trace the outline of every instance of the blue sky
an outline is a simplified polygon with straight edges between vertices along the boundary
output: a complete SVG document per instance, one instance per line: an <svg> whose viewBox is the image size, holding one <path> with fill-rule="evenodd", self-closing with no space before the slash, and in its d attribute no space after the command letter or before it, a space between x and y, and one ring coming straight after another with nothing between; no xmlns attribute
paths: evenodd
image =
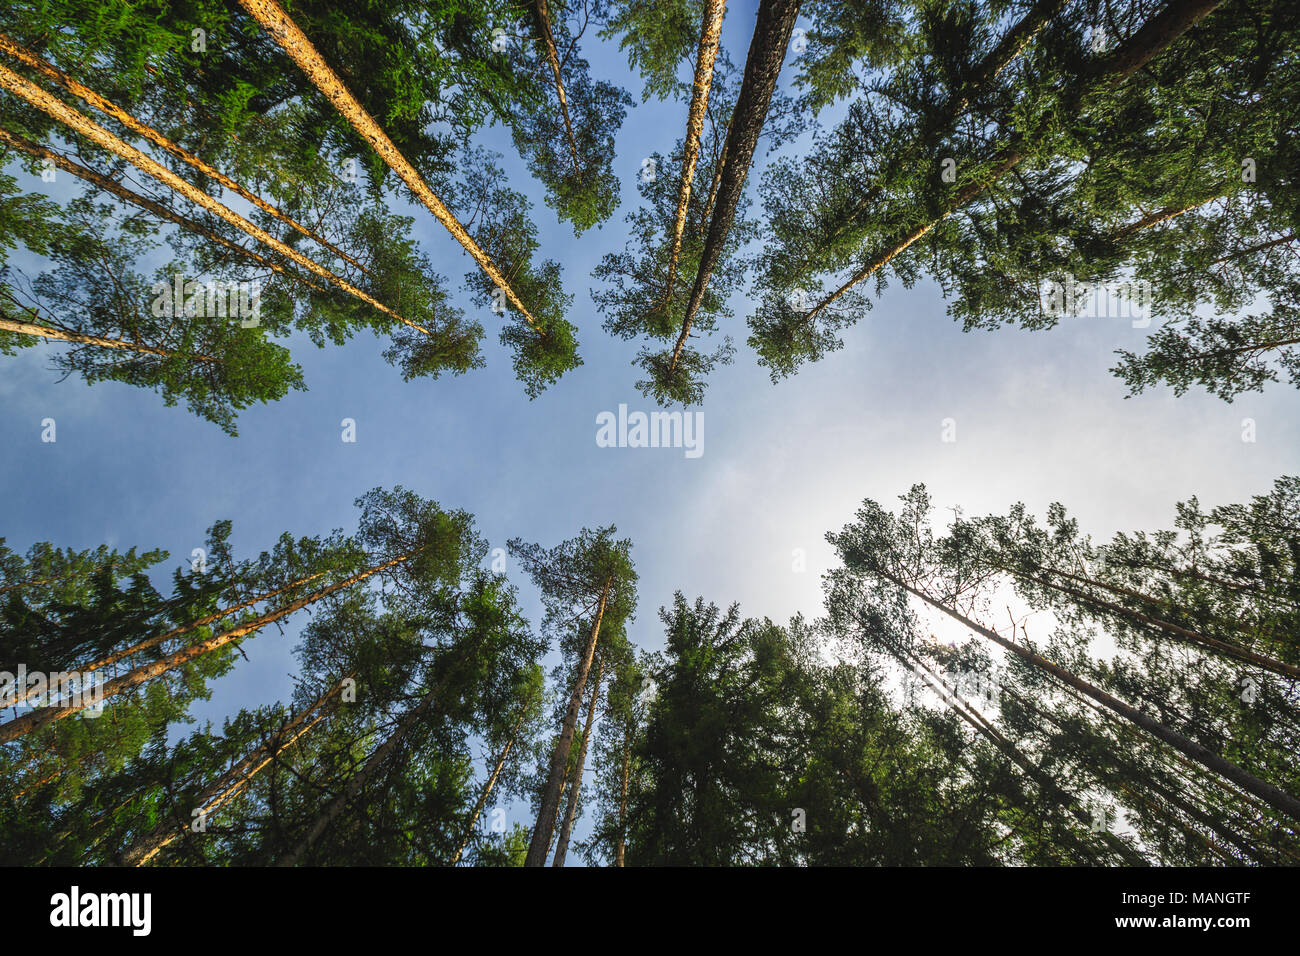
<svg viewBox="0 0 1300 956"><path fill-rule="evenodd" d="M689 460L680 449L598 448L595 417L602 411L655 408L634 389L636 344L605 336L589 295L592 270L604 253L623 249L642 159L656 151L667 154L685 130L686 103L640 103L640 84L615 46L588 36L582 41L594 75L619 81L637 99L618 136L615 169L622 176L624 205L609 222L577 238L554 215L499 128L479 140L502 153L510 185L531 197L542 240L541 255L561 262L585 363L531 403L511 374L509 355L495 340L501 319L471 305L461 279L472 263L423 208L411 208L417 235L468 313L482 312L487 367L454 379L406 382L380 357L385 344L365 333L341 348L316 349L304 340L289 343L311 390L241 414L237 439L146 391L112 383L89 387L48 370L49 344L0 359L0 532L17 551L42 540L69 547L166 548L172 555L161 574L186 561L215 519L233 519L236 553L251 556L287 531L297 535L356 529L355 497L374 487L401 484L448 507L466 508L494 547L516 535L549 546L583 528L612 523L632 541L641 583L638 615L628 634L642 648L663 646L657 611L677 590L777 620L820 612L820 575L831 559L822 535L845 524L864 497L890 502L915 482L926 482L940 508L960 505L968 514L1001 511L1020 499L1041 515L1051 501L1062 500L1092 535L1172 525L1174 502L1196 494L1207 507L1267 491L1276 476L1300 472L1297 392L1281 385L1226 403L1196 391L1177 399L1164 387L1131 399L1109 371L1117 348L1139 349L1146 334L1125 319L1066 319L1056 330L962 333L931 282L906 291L897 282L847 336L845 348L775 387L744 345L747 300L735 300L736 363L713 373L705 402L703 455ZM293 628L285 637L271 631L245 645L247 656L195 713L215 721L239 708L286 698L291 688ZM751 1L729 6L722 37L736 64L743 63L757 6ZM534 622L542 616L531 583L509 567ZM57 420L57 443L41 442L41 420ZM357 442L341 442L343 418L356 420ZM956 442L940 441L944 418L956 419ZM1241 441L1244 418L1256 421L1256 442ZM807 570L792 571L794 549L806 551ZM748 180L753 192L768 158L760 157Z"/></svg>

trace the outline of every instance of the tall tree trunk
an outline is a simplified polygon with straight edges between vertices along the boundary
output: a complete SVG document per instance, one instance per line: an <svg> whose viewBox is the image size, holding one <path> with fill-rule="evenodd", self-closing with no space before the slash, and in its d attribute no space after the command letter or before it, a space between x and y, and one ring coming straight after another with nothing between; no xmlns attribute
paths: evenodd
<svg viewBox="0 0 1300 956"><path fill-rule="evenodd" d="M538 329L537 323L500 271L392 142L383 130L348 90L304 34L275 0L239 0L242 7L265 28L318 89L328 98L338 111L402 180L472 257L532 327L545 337L545 330Z"/></svg>
<svg viewBox="0 0 1300 956"><path fill-rule="evenodd" d="M1092 90L1104 85L1118 85L1163 51L1176 39L1219 6L1224 0L1173 0L1168 6L1144 25L1125 45L1088 72L1071 94L1076 101ZM849 280L805 314L804 321L808 322L850 289L873 274L916 242L947 217L978 197L1028 157L1022 148L1022 136L1016 135L994 160L983 181L971 182L956 193L940 217L899 232L889 245L876 254Z"/></svg>
<svg viewBox="0 0 1300 956"><path fill-rule="evenodd" d="M245 789L257 773L295 743L325 717L325 713L319 713L346 684L346 678L339 681L301 713L294 717L271 738L259 746L218 778L200 794L196 807L205 815L214 812ZM180 837L191 824L181 817L164 821L138 839L119 856L120 865L143 866L168 845Z"/></svg>
<svg viewBox="0 0 1300 956"><path fill-rule="evenodd" d="M694 175L697 163L703 126L706 117L714 67L720 39L720 32L727 0L705 0L700 39L697 54L691 103L689 111L677 207L674 222L668 270L663 299L665 303L671 300L675 282Z"/></svg>
<svg viewBox="0 0 1300 956"><path fill-rule="evenodd" d="M621 779L621 792L619 810L619 831L615 851L615 867L625 867L626 829L626 816L628 797L629 781L631 736L630 725L625 725L622 774Z"/></svg>
<svg viewBox="0 0 1300 956"><path fill-rule="evenodd" d="M324 598L331 594L354 585L407 560L417 552L411 552L357 573L342 581L312 593L284 607L262 615L252 621L169 654L156 661L135 668L122 676L106 682L102 688L102 698L106 700L210 652L227 645ZM80 701L71 705L41 707L0 725L0 744L13 740L77 713L91 705L88 694L82 692Z"/></svg>
<svg viewBox="0 0 1300 956"><path fill-rule="evenodd" d="M605 609L612 583L608 579L603 585L596 614L585 651L578 664L573 687L561 731L553 753L546 787L543 793L536 824L531 838L525 866L541 867L545 865L553 834L560 801L560 792L567 769L569 756L586 682L593 660Z"/></svg>
<svg viewBox="0 0 1300 956"><path fill-rule="evenodd" d="M801 0L760 0L755 29L747 57L741 86L723 152L723 166L710 226L679 336L675 344L669 367L669 375L674 370L690 333L691 326L730 230L756 147L779 76L792 30L798 15Z"/></svg>
<svg viewBox="0 0 1300 956"><path fill-rule="evenodd" d="M563 867L575 817L578 799L580 794L585 766L585 761L600 693L603 676L603 659L597 663L595 680L593 684L584 729L584 735L580 744L574 776L570 787L567 807L559 835L552 866Z"/></svg>
<svg viewBox="0 0 1300 956"><path fill-rule="evenodd" d="M516 741L520 727L527 712L527 703L521 709L510 735L500 753L494 767L481 792L473 811L467 821L460 845L447 865L454 866L459 862L468 846L474 829L485 807L490 794L506 763L508 756Z"/></svg>
<svg viewBox="0 0 1300 956"><path fill-rule="evenodd" d="M357 260L300 224L277 208L237 183L195 155L187 151L146 124L18 44L0 31L0 50L54 81L93 107L111 116L124 126L169 154L185 163L306 237L311 239L367 274L369 270Z"/></svg>
<svg viewBox="0 0 1300 956"><path fill-rule="evenodd" d="M974 632L997 644L1033 666L1052 675L1065 684L1081 692L1213 772L1237 784L1276 810L1300 822L1300 801L1280 788L1258 778L1206 748L1078 677L1056 664L964 616L957 611L884 571L877 571L880 576L958 621Z"/></svg>
<svg viewBox="0 0 1300 956"><path fill-rule="evenodd" d="M0 142L36 158L50 161L60 168L123 200L196 234L201 235L237 255L251 260L310 289L323 293L327 290L303 276L289 270L279 263L231 241L174 212L170 209L111 180L61 154L0 128Z"/></svg>
<svg viewBox="0 0 1300 956"><path fill-rule="evenodd" d="M571 153L576 177L580 183L582 176L565 90L562 79L560 62L555 44L546 0L535 0L534 5L539 25L539 31L547 52L547 59L552 71L554 84L557 92L566 132L566 136Z"/></svg>

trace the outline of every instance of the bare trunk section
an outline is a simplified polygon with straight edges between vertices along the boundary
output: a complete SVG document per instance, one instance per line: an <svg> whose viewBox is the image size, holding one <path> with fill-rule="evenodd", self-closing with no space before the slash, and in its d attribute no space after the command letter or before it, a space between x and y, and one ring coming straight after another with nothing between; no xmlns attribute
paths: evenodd
<svg viewBox="0 0 1300 956"><path fill-rule="evenodd" d="M571 153L576 177L580 183L582 176L565 90L562 80L561 69L550 22L547 0L535 0L534 5L553 78L561 109L568 143Z"/></svg>
<svg viewBox="0 0 1300 956"><path fill-rule="evenodd" d="M799 12L800 0L761 0L741 84L723 152L723 165L709 230L679 336L674 346L668 372L672 374L688 339L693 321L731 228L733 220L784 59L789 39Z"/></svg>
<svg viewBox="0 0 1300 956"><path fill-rule="evenodd" d="M689 111L680 185L663 302L670 301L674 288L694 175L699 155L701 136L706 115L714 67L720 39L720 33L727 0L705 0L701 32L695 70L691 104Z"/></svg>
<svg viewBox="0 0 1300 956"><path fill-rule="evenodd" d="M227 645L324 598L333 593L351 586L409 559L414 551L357 573L342 581L312 593L284 607L260 616L252 621L169 654L154 662L134 668L126 674L104 683L101 696L106 700L212 651ZM94 703L84 693L81 700L71 705L41 707L0 725L0 743L11 741L42 728L58 720L74 715Z"/></svg>
<svg viewBox="0 0 1300 956"><path fill-rule="evenodd" d="M1173 0L1162 12L1151 19L1120 49L1089 71L1082 83L1073 93L1077 99L1094 88L1105 84L1118 85L1163 51L1176 39L1219 6L1224 0ZM1026 158L1020 147L1021 136L1013 136L1011 142L994 162L984 181L971 183L959 190L940 217L899 233L891 245L876 255L848 281L804 315L804 321L808 322L851 288L872 275L932 229L948 216L979 196Z"/></svg>
<svg viewBox="0 0 1300 956"><path fill-rule="evenodd" d="M106 99L16 43L0 31L0 50L54 81L93 107L111 116L130 130L238 195L255 206L328 250L367 274L369 270L358 261L222 173Z"/></svg>
<svg viewBox="0 0 1300 956"><path fill-rule="evenodd" d="M263 26L356 131L368 141L377 153L468 252L533 328L537 329L537 323L500 271L392 142L383 130L348 90L308 39L275 0L239 0L241 6ZM545 330L537 331L545 338Z"/></svg>
<svg viewBox="0 0 1300 956"><path fill-rule="evenodd" d="M339 681L309 707L293 718L271 738L255 749L203 791L196 805L202 816L214 812L245 789L257 773L295 743L326 716L322 711L334 696L342 690L347 678ZM143 866L167 846L181 836L190 825L183 818L165 821L141 837L118 857L122 865Z"/></svg>
<svg viewBox="0 0 1300 956"><path fill-rule="evenodd" d="M615 867L625 867L626 829L626 817L629 783L630 757L630 727L625 727L623 755L623 760L619 814L619 832L615 852Z"/></svg>
<svg viewBox="0 0 1300 956"><path fill-rule="evenodd" d="M221 359L198 354L180 353L119 339L100 337L6 318L0 313L0 330L42 338L128 351L167 358L183 358L206 363L223 363Z"/></svg>
<svg viewBox="0 0 1300 956"><path fill-rule="evenodd" d="M468 846L475 826L485 807L490 794L506 763L508 756L516 741L519 729L527 712L527 704L521 709L511 734L500 753L494 767L481 792L473 811L468 819L460 845L447 865L454 866L459 862Z"/></svg>
<svg viewBox="0 0 1300 956"><path fill-rule="evenodd" d="M880 576L958 621L974 632L990 640L1034 666L1081 692L1213 772L1237 784L1279 812L1300 822L1300 800L1272 784L1258 778L1201 745L1194 742L1135 708L1076 676L1071 672L968 618L886 572L879 571Z"/></svg>
<svg viewBox="0 0 1300 956"><path fill-rule="evenodd" d="M576 813L577 803L581 790L586 757L600 693L604 669L604 663L602 659L597 665L595 681L593 685L584 727L584 734L580 746L573 780L570 786L567 807L559 835L552 866L563 867Z"/></svg>
<svg viewBox="0 0 1300 956"><path fill-rule="evenodd" d="M536 825L532 834L525 866L544 867L550 847L560 803L560 793L567 770L568 760L586 682L593 660L605 609L612 582L607 580L604 585L583 657L579 660L573 688L560 734L553 753L546 788L543 793Z"/></svg>

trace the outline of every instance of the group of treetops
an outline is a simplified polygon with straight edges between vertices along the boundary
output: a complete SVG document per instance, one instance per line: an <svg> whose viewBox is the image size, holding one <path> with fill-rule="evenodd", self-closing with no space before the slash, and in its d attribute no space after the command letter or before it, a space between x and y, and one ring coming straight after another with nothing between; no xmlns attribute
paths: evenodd
<svg viewBox="0 0 1300 956"><path fill-rule="evenodd" d="M234 434L238 410L307 387L283 342L300 331L320 348L369 328L406 379L475 369L486 324L498 328L526 393L533 398L582 361L560 265L542 249L529 204L474 135L495 123L505 127L553 212L579 235L614 215L625 175L634 178L642 200L628 215L628 246L601 259L590 292L610 335L641 341L639 389L664 404L702 402L710 371L735 357L733 304L750 301L747 343L775 381L827 355L895 278L905 286L931 275L965 328L1051 327L1079 311L1041 308L1044 284L1142 282L1158 322L1140 352L1121 351L1114 371L1130 389L1202 387L1226 399L1284 377L1300 385L1300 271L1296 267L1300 8L1272 0L760 0L743 67L719 47L726 0L502 0L365 3L331 0L4 0L0 70L0 351L56 341L50 360L61 373L150 387ZM643 84L640 97L681 103L684 134L628 172L616 163L615 138L635 99L592 74L581 48L596 38L617 42ZM396 198L432 215L468 253L468 312L413 238L414 219L387 211ZM257 322L215 319L198 307L157 310L155 291L181 278L192 291L257 282ZM745 191L760 139L776 154L756 187L761 215Z"/></svg>
<svg viewBox="0 0 1300 956"><path fill-rule="evenodd" d="M229 521L213 525L203 554L160 586L166 553L33 546L24 556L0 546L0 863L80 865L563 865L572 853L595 865L920 864L1252 865L1300 863L1300 479L1285 478L1249 502L1203 510L1195 499L1178 504L1173 528L1092 542L1058 503L1040 521L1023 507L935 527L926 489L914 486L895 514L870 499L843 530L827 535L839 561L824 577L825 616L780 624L679 594L661 610L663 650L637 652L629 638L638 599L631 544L607 526L547 548L516 539L492 553L468 516L399 488L364 494L356 533L296 538L287 533L256 559L234 554ZM217 728L191 713L250 641L287 627L299 662L290 701L242 709ZM545 612L538 628L525 620L512 576L529 578ZM954 622L936 638L933 619ZM75 691L96 685L93 702Z"/></svg>

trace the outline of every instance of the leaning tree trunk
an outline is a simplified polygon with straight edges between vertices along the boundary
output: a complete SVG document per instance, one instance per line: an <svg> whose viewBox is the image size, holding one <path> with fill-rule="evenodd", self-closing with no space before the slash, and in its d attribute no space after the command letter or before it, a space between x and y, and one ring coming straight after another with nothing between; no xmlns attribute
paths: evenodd
<svg viewBox="0 0 1300 956"><path fill-rule="evenodd" d="M708 233L680 332L670 360L669 375L675 368L689 336L693 321L731 228L735 213L783 63L789 39L798 15L801 0L761 0L741 85L723 152L723 167Z"/></svg>
<svg viewBox="0 0 1300 956"><path fill-rule="evenodd" d="M128 351L167 358L183 358L206 363L220 363L224 360L204 355L181 353L124 340L97 336L6 318L0 313L0 331L22 334L40 338Z"/></svg>
<svg viewBox="0 0 1300 956"><path fill-rule="evenodd" d="M550 846L560 803L560 793L568 766L568 760L587 678L592 664L612 581L607 580L602 589L596 614L585 651L578 664L573 687L560 734L553 753L546 787L543 794L535 828L532 833L525 866L544 867Z"/></svg>
<svg viewBox="0 0 1300 956"><path fill-rule="evenodd" d="M197 805L201 814L211 813L235 797L246 788L257 773L295 743L325 717L325 713L318 713L346 686L347 677L339 681L309 707L293 718L271 738L256 748L229 770L223 774L200 794ZM120 855L119 861L122 865L143 866L168 845L181 836L190 824L182 818L162 822L152 830L142 836Z"/></svg>
<svg viewBox="0 0 1300 956"><path fill-rule="evenodd" d="M124 675L109 681L102 686L102 699L108 699L142 684L155 677L227 645L324 598L407 560L416 552L411 552L357 573L342 581L312 593L284 607L262 615L252 621L169 654L156 661L135 668ZM61 706L48 706L37 709L0 725L0 743L11 741L79 712L92 704L83 690L77 703Z"/></svg>
<svg viewBox="0 0 1300 956"><path fill-rule="evenodd" d="M391 318L428 335L428 330L407 319L354 285L300 252L290 247L168 169L122 140L81 112L67 105L6 67L0 64L0 86L112 153L119 156L190 201L345 292Z"/></svg>
<svg viewBox="0 0 1300 956"><path fill-rule="evenodd" d="M317 292L324 293L326 289L297 273L289 271L280 263L231 241L160 204L117 183L59 153L39 145L0 128L0 142L36 158L50 161L60 168L123 200L148 211L161 219L204 237L237 255L249 259L270 270Z"/></svg>
<svg viewBox="0 0 1300 956"><path fill-rule="evenodd" d="M509 754L515 743L521 725L527 712L527 703L521 709L511 733L500 753L494 767L481 792L473 811L468 819L460 845L447 865L455 866L463 856L469 844L474 828L482 813L493 788L505 766Z"/></svg>
<svg viewBox="0 0 1300 956"><path fill-rule="evenodd" d="M532 327L545 337L545 331L538 328L536 320L524 305L497 266L469 235L463 226L397 148L388 136L346 87L303 33L275 0L239 0L241 6L262 25L336 109L370 145L472 257Z"/></svg>
<svg viewBox="0 0 1300 956"><path fill-rule="evenodd" d="M561 75L561 67L551 27L547 0L535 0L534 6L539 25L539 31L547 52L547 59L552 71L553 81L557 92L576 177L580 183L582 177L581 169L573 133L567 98Z"/></svg>
<svg viewBox="0 0 1300 956"><path fill-rule="evenodd" d="M676 278L692 186L699 153L701 136L706 115L720 35L727 0L705 0L703 19L695 69L691 103L689 111L677 207L674 222L668 269L663 299L665 303L671 300Z"/></svg>
<svg viewBox="0 0 1300 956"><path fill-rule="evenodd" d="M552 865L556 867L563 867L576 813L577 804L581 789L586 757L599 697L603 675L603 660L598 663L584 727L584 733L580 746L573 780L570 787L567 807L558 838Z"/></svg>
<svg viewBox="0 0 1300 956"><path fill-rule="evenodd" d="M981 625L899 579L883 571L877 571L880 576L930 605L1035 667L1052 675L1065 684L1076 689L1213 772L1235 783L1273 808L1296 821L1300 821L1300 800L1272 784L1258 778L1203 746L1191 740L1045 658Z"/></svg>
<svg viewBox="0 0 1300 956"><path fill-rule="evenodd" d="M304 236L309 238L365 273L370 274L364 265L258 196L130 114L18 44L0 31L0 50L57 83L93 107L113 117L125 127L239 196Z"/></svg>

